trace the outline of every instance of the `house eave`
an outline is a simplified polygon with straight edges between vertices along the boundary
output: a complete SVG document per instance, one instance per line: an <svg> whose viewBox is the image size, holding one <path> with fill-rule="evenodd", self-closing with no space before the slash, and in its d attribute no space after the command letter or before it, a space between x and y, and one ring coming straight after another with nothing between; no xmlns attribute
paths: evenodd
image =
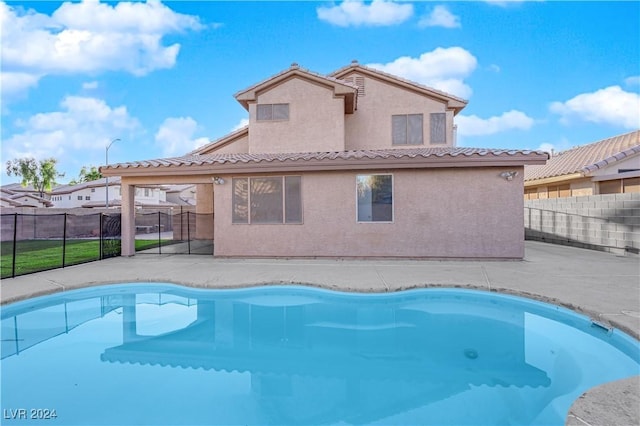
<svg viewBox="0 0 640 426"><path fill-rule="evenodd" d="M390 159L386 158L373 159L301 160L248 162L178 165L164 165L141 167L119 167L102 170L103 175L108 176L136 177L151 176L193 176L219 174L285 173L292 172L361 170L425 169L448 168L483 167L522 167L526 164L544 164L547 158L540 158L523 155L513 155L504 157L494 156L460 157L439 157L415 158L407 157Z"/></svg>
<svg viewBox="0 0 640 426"><path fill-rule="evenodd" d="M577 180L586 177L581 173L572 173L574 174L569 174L557 176L546 178L531 180L525 180L524 184L525 188L528 187L534 187L561 182Z"/></svg>

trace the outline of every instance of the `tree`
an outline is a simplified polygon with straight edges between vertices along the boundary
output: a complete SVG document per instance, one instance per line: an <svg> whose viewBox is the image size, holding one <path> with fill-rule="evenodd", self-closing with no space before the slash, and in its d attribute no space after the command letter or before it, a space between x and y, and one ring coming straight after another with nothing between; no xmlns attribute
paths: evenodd
<svg viewBox="0 0 640 426"><path fill-rule="evenodd" d="M25 187L31 184L35 190L39 192L40 197L44 197L44 193L51 190L56 183L56 178L65 176L64 174L58 173L56 169L57 159L51 158L38 161L33 158L19 158L6 162L6 171L9 176L13 175L22 177L21 185Z"/></svg>
<svg viewBox="0 0 640 426"><path fill-rule="evenodd" d="M85 166L83 166L80 171L78 179L74 179L70 181L69 185L75 185L81 183L93 181L100 179L103 177L99 171L96 166L91 166L89 169Z"/></svg>

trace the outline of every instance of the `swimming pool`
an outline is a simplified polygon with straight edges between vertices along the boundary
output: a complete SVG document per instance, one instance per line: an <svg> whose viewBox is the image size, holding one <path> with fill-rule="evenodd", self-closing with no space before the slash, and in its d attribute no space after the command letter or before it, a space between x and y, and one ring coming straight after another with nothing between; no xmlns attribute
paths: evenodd
<svg viewBox="0 0 640 426"><path fill-rule="evenodd" d="M571 403L591 386L640 374L640 344L625 334L595 325L587 318L560 307L506 295L460 289L423 289L387 294L352 294L295 286L272 286L230 290L204 290L164 284L128 284L89 288L13 303L2 308L2 376L1 380L3 424L84 424L100 425L257 424L548 424L563 425Z"/></svg>

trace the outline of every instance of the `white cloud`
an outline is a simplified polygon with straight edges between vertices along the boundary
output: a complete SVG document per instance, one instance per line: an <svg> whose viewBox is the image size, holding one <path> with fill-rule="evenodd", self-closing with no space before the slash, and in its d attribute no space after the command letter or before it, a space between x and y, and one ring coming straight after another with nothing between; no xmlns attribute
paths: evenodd
<svg viewBox="0 0 640 426"><path fill-rule="evenodd" d="M625 91L619 86L611 86L591 93L580 94L565 102L553 102L550 106L551 112L561 115L561 122L567 124L574 119L602 124L607 124L632 129L640 127L640 94Z"/></svg>
<svg viewBox="0 0 640 426"><path fill-rule="evenodd" d="M54 157L60 161L60 169L64 170L66 164L90 160L99 165L104 158L104 147L115 137L123 137L139 129L138 121L130 116L125 106L113 107L106 104L104 100L90 97L66 96L60 104L61 110L36 114L23 121L17 122L15 126L23 130L2 141L2 153L4 158L32 157L39 159Z"/></svg>
<svg viewBox="0 0 640 426"><path fill-rule="evenodd" d="M0 22L2 29L1 54L3 73L16 73L28 75L35 81L47 74L65 74L94 73L104 71L123 71L138 75L144 75L154 70L173 67L181 45L176 43L169 45L162 44L164 36L190 30L201 30L203 26L197 17L177 13L156 0L150 0L144 3L117 3L112 5L93 1L84 1L80 3L64 2L51 16L18 7L14 7L0 1ZM23 90L34 85L23 85Z"/></svg>
<svg viewBox="0 0 640 426"><path fill-rule="evenodd" d="M238 123L237 125L233 127L231 131L235 131L239 130L244 127L248 125L249 125L249 119L247 118L242 118Z"/></svg>
<svg viewBox="0 0 640 426"><path fill-rule="evenodd" d="M452 47L450 48L437 48L432 51L424 53L417 58L405 56L385 64L367 64L370 67L414 81L463 98L469 98L473 90L462 80L473 72L477 65L477 60L471 53L460 47Z"/></svg>
<svg viewBox="0 0 640 426"><path fill-rule="evenodd" d="M96 81L92 81L90 82L86 82L82 84L82 88L85 90L93 90L97 88L98 88L99 83Z"/></svg>
<svg viewBox="0 0 640 426"><path fill-rule="evenodd" d="M361 0L347 0L338 5L327 7L322 6L316 9L318 18L334 25L343 27L354 26L387 26L399 24L410 18L413 14L413 5L405 3L403 4L385 0L374 0L370 3L366 4Z"/></svg>
<svg viewBox="0 0 640 426"><path fill-rule="evenodd" d="M437 26L447 28L461 28L460 18L449 11L446 6L442 5L437 5L431 12L430 14L421 18L418 24L421 27L428 27Z"/></svg>
<svg viewBox="0 0 640 426"><path fill-rule="evenodd" d="M511 130L528 130L533 126L534 120L522 112L516 110L512 110L502 114L501 116L495 116L485 119L483 119L475 115L468 116L458 115L456 121L458 127L457 134L461 136L474 136L489 135Z"/></svg>
<svg viewBox="0 0 640 426"><path fill-rule="evenodd" d="M0 82L1 96L3 99L24 93L28 89L37 85L40 75L32 74L21 72L0 72Z"/></svg>
<svg viewBox="0 0 640 426"><path fill-rule="evenodd" d="M550 154L554 153L555 151L555 147L553 144L549 143L542 143L538 148L538 150L546 152Z"/></svg>
<svg viewBox="0 0 640 426"><path fill-rule="evenodd" d="M507 7L511 5L523 3L525 1L529 1L527 0L484 0L486 3L497 6L502 7Z"/></svg>
<svg viewBox="0 0 640 426"><path fill-rule="evenodd" d="M640 76L630 76L624 80L625 84L629 86L636 86L640 85Z"/></svg>
<svg viewBox="0 0 640 426"><path fill-rule="evenodd" d="M540 150L545 151L549 153L557 153L572 148L571 142L566 138L562 138L555 142L547 142L541 143L537 149Z"/></svg>
<svg viewBox="0 0 640 426"><path fill-rule="evenodd" d="M499 73L501 70L501 69L498 65L494 64L492 64L489 66L489 70L495 72L495 73Z"/></svg>
<svg viewBox="0 0 640 426"><path fill-rule="evenodd" d="M208 138L204 137L196 138L192 137L198 129L198 124L192 117L171 117L164 120L155 136L156 143L162 148L163 155L168 157L179 155L183 155L193 150L210 142Z"/></svg>

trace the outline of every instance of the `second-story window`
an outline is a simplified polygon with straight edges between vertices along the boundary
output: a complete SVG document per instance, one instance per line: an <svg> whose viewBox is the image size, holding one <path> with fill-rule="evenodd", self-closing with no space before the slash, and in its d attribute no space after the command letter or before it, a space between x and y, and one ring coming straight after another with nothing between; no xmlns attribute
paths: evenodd
<svg viewBox="0 0 640 426"><path fill-rule="evenodd" d="M430 143L435 144L446 144L446 113L430 113Z"/></svg>
<svg viewBox="0 0 640 426"><path fill-rule="evenodd" d="M392 115L392 145L419 145L423 144L423 114L407 114L405 115Z"/></svg>
<svg viewBox="0 0 640 426"><path fill-rule="evenodd" d="M256 108L256 115L257 121L281 121L289 119L289 104L258 104Z"/></svg>

